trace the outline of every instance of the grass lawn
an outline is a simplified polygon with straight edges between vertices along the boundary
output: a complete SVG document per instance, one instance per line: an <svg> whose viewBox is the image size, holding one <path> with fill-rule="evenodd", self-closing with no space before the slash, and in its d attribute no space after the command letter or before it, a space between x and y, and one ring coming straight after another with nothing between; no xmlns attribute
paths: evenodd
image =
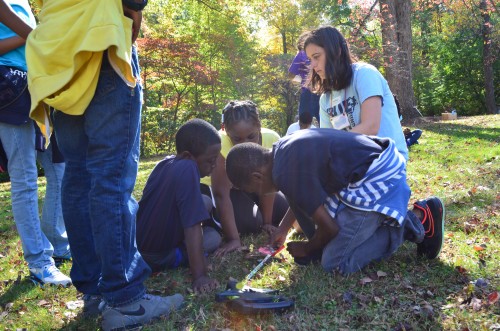
<svg viewBox="0 0 500 331"><path fill-rule="evenodd" d="M152 276L147 282L150 293L168 295L178 292L184 295L187 303L184 309L145 329L150 330L455 330L500 330L500 201L500 115L464 118L446 122L428 122L418 125L424 132L417 145L411 147L408 169L408 181L412 189L412 201L434 195L443 198L447 212L445 242L439 259L430 261L416 256L414 244L406 243L388 260L373 264L361 272L346 277L325 273L318 265L298 267L286 252L268 264L250 281L253 287L280 289L280 293L295 300L295 309L280 315L249 316L229 311L224 304L215 302L214 295L195 295L190 290L190 277L188 269L170 271ZM10 183L0 183L0 329L13 330L99 330L99 320L83 319L80 315L80 296L73 287L67 289L48 287L44 289L34 286L28 278L28 269L23 259L21 245L15 229L10 203ZM258 262L252 251L264 244L267 237L261 236L243 239L248 250L233 253L221 259L210 258L211 268L210 276L219 280L222 290L230 277L241 280ZM141 161L135 196L139 198L149 173L160 158ZM40 198L44 196L45 178L39 178ZM69 273L71 262L61 267L64 272Z"/></svg>

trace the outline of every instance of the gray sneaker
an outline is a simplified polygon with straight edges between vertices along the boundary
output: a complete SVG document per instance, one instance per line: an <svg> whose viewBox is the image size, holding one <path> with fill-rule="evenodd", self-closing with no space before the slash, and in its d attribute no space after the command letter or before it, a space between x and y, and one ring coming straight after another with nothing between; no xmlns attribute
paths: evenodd
<svg viewBox="0 0 500 331"><path fill-rule="evenodd" d="M147 324L153 320L163 316L166 317L170 312L180 308L184 300L181 294L177 294L166 297L157 296L146 294L143 298L136 302L125 306L115 307L106 306L102 313L102 327L104 331L129 330L139 328L143 325Z"/></svg>

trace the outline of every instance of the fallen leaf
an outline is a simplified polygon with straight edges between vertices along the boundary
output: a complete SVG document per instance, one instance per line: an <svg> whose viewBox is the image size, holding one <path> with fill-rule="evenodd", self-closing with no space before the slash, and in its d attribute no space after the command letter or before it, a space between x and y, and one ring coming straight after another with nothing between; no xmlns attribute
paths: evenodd
<svg viewBox="0 0 500 331"><path fill-rule="evenodd" d="M429 317L433 316L434 312L433 306L428 303L429 302L424 302L422 306L422 313L426 314L424 315L428 317Z"/></svg>
<svg viewBox="0 0 500 331"><path fill-rule="evenodd" d="M66 304L66 308L70 310L75 310L83 307L84 303L83 300L77 300L75 301L68 301Z"/></svg>
<svg viewBox="0 0 500 331"><path fill-rule="evenodd" d="M361 285L365 285L365 284L373 282L373 280L369 277L365 277L361 279L360 282Z"/></svg>
<svg viewBox="0 0 500 331"><path fill-rule="evenodd" d="M481 246L476 246L478 245L474 246L474 250L477 251L483 251L485 248Z"/></svg>
<svg viewBox="0 0 500 331"><path fill-rule="evenodd" d="M441 306L441 310L445 310L450 309L455 307L455 305L453 304L448 304L446 305L442 307Z"/></svg>
<svg viewBox="0 0 500 331"><path fill-rule="evenodd" d="M72 312L64 312L64 316L67 318L72 319L70 318L74 318L78 315L76 313Z"/></svg>
<svg viewBox="0 0 500 331"><path fill-rule="evenodd" d="M419 313L420 315L421 307L417 305L418 306L413 306L412 309L413 313L418 315Z"/></svg>
<svg viewBox="0 0 500 331"><path fill-rule="evenodd" d="M37 304L39 306L50 306L50 303L48 301L44 300L40 300Z"/></svg>
<svg viewBox="0 0 500 331"><path fill-rule="evenodd" d="M470 305L472 306L473 310L478 311L481 309L482 305L481 300L477 298L473 297L475 298L472 298Z"/></svg>
<svg viewBox="0 0 500 331"><path fill-rule="evenodd" d="M497 291L490 293L488 296L488 303L491 305L495 304L499 299L499 295L498 291Z"/></svg>

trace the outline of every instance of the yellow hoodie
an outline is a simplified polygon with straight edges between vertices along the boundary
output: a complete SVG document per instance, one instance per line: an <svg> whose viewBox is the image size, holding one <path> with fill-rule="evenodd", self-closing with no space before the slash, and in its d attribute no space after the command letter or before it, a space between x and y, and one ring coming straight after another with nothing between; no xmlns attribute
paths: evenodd
<svg viewBox="0 0 500 331"><path fill-rule="evenodd" d="M26 57L28 68L28 84L31 95L31 117L41 123L47 123L47 112L44 108L43 102L65 113L72 115L80 115L84 113L94 95L102 60L103 51L109 49L108 54L110 62L115 70L130 87L134 87L136 83L130 63L131 59L132 20L124 16L121 0L38 0L41 10L38 16L39 24L28 37L26 45Z"/></svg>

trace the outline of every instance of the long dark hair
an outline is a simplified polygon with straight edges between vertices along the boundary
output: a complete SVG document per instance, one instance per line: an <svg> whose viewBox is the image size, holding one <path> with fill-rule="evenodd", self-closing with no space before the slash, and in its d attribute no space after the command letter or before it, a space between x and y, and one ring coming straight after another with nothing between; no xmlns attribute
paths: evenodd
<svg viewBox="0 0 500 331"><path fill-rule="evenodd" d="M310 89L319 93L323 93L327 91L338 90L342 90L350 85L353 75L352 64L355 60L350 52L346 41L342 34L335 28L331 26L324 26L307 33L304 40L304 50L309 44L314 44L324 49L326 58L325 69L325 79L321 80L320 76L311 70L309 75L309 85Z"/></svg>

